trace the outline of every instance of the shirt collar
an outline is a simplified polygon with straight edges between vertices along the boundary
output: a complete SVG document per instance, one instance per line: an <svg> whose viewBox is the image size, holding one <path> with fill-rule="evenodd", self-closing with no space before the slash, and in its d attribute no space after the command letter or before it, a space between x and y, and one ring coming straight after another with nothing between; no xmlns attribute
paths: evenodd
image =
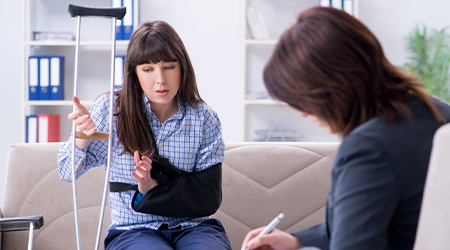
<svg viewBox="0 0 450 250"><path fill-rule="evenodd" d="M177 94L176 96L178 99L178 106L179 112L176 112L178 113L174 115L174 118L180 119L185 113L185 109L186 103L185 103L183 98ZM151 104L147 96L143 92L143 98L146 110L151 114L153 114L153 112L151 110Z"/></svg>

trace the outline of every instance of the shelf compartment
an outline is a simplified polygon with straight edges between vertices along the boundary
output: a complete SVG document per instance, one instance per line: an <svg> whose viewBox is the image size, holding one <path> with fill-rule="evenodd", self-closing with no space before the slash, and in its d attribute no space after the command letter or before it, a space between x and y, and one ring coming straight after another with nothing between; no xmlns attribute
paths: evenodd
<svg viewBox="0 0 450 250"><path fill-rule="evenodd" d="M283 105L249 105L245 106L245 141L254 141L257 137L254 131L261 130L267 130L274 122L280 129L298 132L300 138L296 141L335 142L340 141L340 138L336 135L328 133L324 127L320 127L317 123L312 122L311 117L302 117L299 111L292 108L285 104Z"/></svg>
<svg viewBox="0 0 450 250"><path fill-rule="evenodd" d="M286 106L287 104L283 102L271 99L245 99L244 101L244 105L279 105Z"/></svg>
<svg viewBox="0 0 450 250"><path fill-rule="evenodd" d="M25 46L29 46L33 47L40 46L47 46L51 47L60 46L76 46L76 41L29 41L24 43ZM103 46L107 47L107 46L111 47L112 43L111 39L110 41L106 40L105 41L101 40L102 41L80 41L80 46ZM116 47L124 47L128 46L128 41L123 40L119 40L117 41L116 42Z"/></svg>
<svg viewBox="0 0 450 250"><path fill-rule="evenodd" d="M251 39L247 39L243 42L248 46L257 45L264 45L271 46L275 45L278 41L279 40L272 40L274 39L268 40L257 40Z"/></svg>
<svg viewBox="0 0 450 250"><path fill-rule="evenodd" d="M31 106L73 106L73 101L71 100L62 100L60 101L26 101L24 102L24 106L28 107ZM94 103L94 101L92 100L80 100L81 103L85 106L92 106Z"/></svg>

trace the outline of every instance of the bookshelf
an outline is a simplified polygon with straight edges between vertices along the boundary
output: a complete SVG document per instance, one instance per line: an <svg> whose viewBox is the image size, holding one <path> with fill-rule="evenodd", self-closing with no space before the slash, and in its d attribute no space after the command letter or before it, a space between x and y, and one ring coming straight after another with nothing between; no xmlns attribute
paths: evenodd
<svg viewBox="0 0 450 250"><path fill-rule="evenodd" d="M71 4L94 7L111 7L111 0L22 0L23 24L22 86L21 97L22 109L21 136L22 142L26 142L26 119L27 115L50 114L60 114L60 141L67 141L71 133L72 125L66 116L73 110L73 104L71 100L73 94L76 41L34 41L32 32L61 32L76 35L77 20L69 15L67 5ZM111 57L111 19L101 18L90 18L86 17L81 19L81 24L77 96L85 106L89 109L100 94L108 91L110 87ZM64 56L63 77L64 91L62 100L29 100L29 89L28 85L29 71L28 56L46 56L49 55ZM133 4L132 18L134 29L139 23L139 0L132 0ZM127 40L116 40L116 55L125 55L128 42Z"/></svg>
<svg viewBox="0 0 450 250"><path fill-rule="evenodd" d="M272 100L265 94L266 90L263 81L262 74L265 64L269 59L276 43L282 32L294 23L299 12L307 8L320 5L325 1L317 0L244 0L241 11L243 20L242 22L244 26L242 30L244 39L242 43L242 65L241 114L242 127L240 136L242 141L262 141L266 140L273 141L283 140L290 141L339 141L338 136L327 133L325 129L312 122L310 118L305 118L301 116L299 112L293 109L284 103ZM256 39L251 35L255 33L255 28L253 28L253 33L247 21L248 11L248 6L252 7L254 12L260 13L267 30L269 37L264 37L261 39ZM358 0L353 0L353 14L358 17ZM273 132L282 132L283 137L275 136Z"/></svg>

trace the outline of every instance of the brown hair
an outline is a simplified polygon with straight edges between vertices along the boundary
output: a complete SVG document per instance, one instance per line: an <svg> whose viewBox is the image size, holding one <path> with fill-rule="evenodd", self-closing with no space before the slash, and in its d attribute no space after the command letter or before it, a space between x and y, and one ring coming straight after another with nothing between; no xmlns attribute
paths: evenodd
<svg viewBox="0 0 450 250"><path fill-rule="evenodd" d="M195 74L190 59L182 41L176 32L170 25L163 21L154 21L141 24L138 29L134 32L129 42L126 55L124 80L122 89L116 102L115 111L115 115L118 117L117 132L120 143L122 143L124 147L122 154L126 152L133 154L136 150L142 155L151 156L154 154L157 147L152 139L153 135L146 113L143 98L143 92L136 73L136 67L145 63L171 62L179 61L181 69L180 86L177 95L181 96L187 103L194 104L203 101L200 96L197 88Z"/></svg>
<svg viewBox="0 0 450 250"><path fill-rule="evenodd" d="M271 96L287 103L294 108L316 116L328 124L334 132L338 133L345 137L356 127L374 117L382 115L393 121L395 114L399 113L405 116L410 116L411 112L407 105L411 93L417 95L431 110L434 117L441 122L446 121L439 113L424 89L424 85L420 84L414 76L408 75L390 63L385 56L381 46L374 34L361 22L343 11L332 8L314 7L304 11L299 15L296 23L283 33L271 57L264 70L264 82Z"/></svg>

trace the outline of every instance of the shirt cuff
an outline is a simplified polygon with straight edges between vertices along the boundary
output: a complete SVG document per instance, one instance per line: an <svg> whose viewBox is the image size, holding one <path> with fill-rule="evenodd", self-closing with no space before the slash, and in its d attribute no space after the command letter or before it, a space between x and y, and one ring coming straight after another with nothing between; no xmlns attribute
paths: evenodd
<svg viewBox="0 0 450 250"><path fill-rule="evenodd" d="M133 206L134 207L138 204L139 204L141 200L142 200L145 195L139 192L138 193L135 199Z"/></svg>

